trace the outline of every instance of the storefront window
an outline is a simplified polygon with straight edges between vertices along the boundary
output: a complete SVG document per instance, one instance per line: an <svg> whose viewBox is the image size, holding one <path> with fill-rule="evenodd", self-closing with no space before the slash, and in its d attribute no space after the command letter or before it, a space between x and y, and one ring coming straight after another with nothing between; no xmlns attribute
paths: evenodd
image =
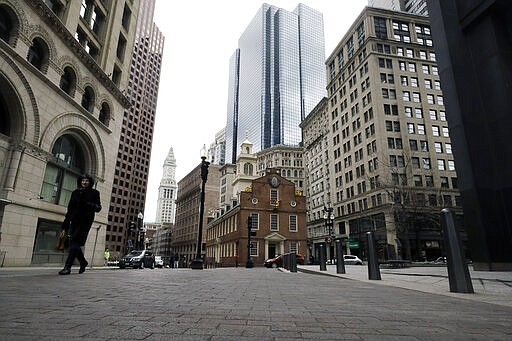
<svg viewBox="0 0 512 341"><path fill-rule="evenodd" d="M61 230L61 223L59 222L40 220L38 223L37 230L32 257L32 264L44 264L53 263L60 264L64 262L64 258L68 254L63 251L57 251L55 247L58 235Z"/></svg>

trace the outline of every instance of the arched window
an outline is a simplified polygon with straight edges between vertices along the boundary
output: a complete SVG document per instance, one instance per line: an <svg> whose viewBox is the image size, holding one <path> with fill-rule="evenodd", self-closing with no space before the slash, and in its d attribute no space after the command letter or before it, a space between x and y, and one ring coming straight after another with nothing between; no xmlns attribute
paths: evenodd
<svg viewBox="0 0 512 341"><path fill-rule="evenodd" d="M43 40L39 38L35 38L32 42L27 55L27 59L31 64L42 72L44 72L46 67L48 63L49 54L48 52L48 48L46 44Z"/></svg>
<svg viewBox="0 0 512 341"><path fill-rule="evenodd" d="M110 118L110 109L107 103L103 102L101 106L101 107L99 115L99 121L105 125L106 126L108 126Z"/></svg>
<svg viewBox="0 0 512 341"><path fill-rule="evenodd" d="M9 41L11 36L14 29L14 25L13 25L11 17L5 6L0 6L0 38L9 44Z"/></svg>
<svg viewBox="0 0 512 341"><path fill-rule="evenodd" d="M81 103L82 107L86 109L87 111L91 112L93 111L94 103L95 98L93 89L89 86L88 85L85 89L82 99Z"/></svg>
<svg viewBox="0 0 512 341"><path fill-rule="evenodd" d="M249 163L245 163L247 164L244 164L244 174L247 175L253 175L253 165Z"/></svg>
<svg viewBox="0 0 512 341"><path fill-rule="evenodd" d="M76 138L69 134L65 134L57 139L52 149L53 159L48 162L46 168L41 191L41 199L48 202L64 206L68 204L72 191L77 188L77 180L79 175L85 173L85 164L83 152Z"/></svg>
<svg viewBox="0 0 512 341"><path fill-rule="evenodd" d="M76 82L76 75L74 71L71 67L67 66L66 66L62 75L60 81L59 87L68 94L68 95L73 96L75 90Z"/></svg>

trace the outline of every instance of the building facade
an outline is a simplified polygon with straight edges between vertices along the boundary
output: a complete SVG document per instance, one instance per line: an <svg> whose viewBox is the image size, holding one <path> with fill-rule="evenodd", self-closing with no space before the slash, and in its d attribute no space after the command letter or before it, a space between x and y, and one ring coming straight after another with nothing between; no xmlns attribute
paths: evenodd
<svg viewBox="0 0 512 341"><path fill-rule="evenodd" d="M175 221L177 190L177 185L175 177L176 171L176 160L174 156L173 148L171 147L163 165L163 173L158 191L156 219L156 223L174 223Z"/></svg>
<svg viewBox="0 0 512 341"><path fill-rule="evenodd" d="M149 241L149 246L155 256L161 256L163 260L165 266L171 266L171 262L174 263L174 253L171 248L172 232L172 228L173 224L169 223L155 224L157 223L146 223L145 226L154 226L155 232L152 237Z"/></svg>
<svg viewBox="0 0 512 341"><path fill-rule="evenodd" d="M327 98L323 98L315 108L301 124L303 135L305 183L306 206L307 210L308 242L308 254L314 258L319 260L320 245L325 242L329 232L326 228L324 217L326 207L332 207L333 200L331 196L330 180L331 176L329 169L330 160L329 156L332 152L332 144L329 139L330 124L329 123L329 103ZM312 246L317 245L315 249ZM339 182L334 185L338 186ZM346 252L350 252L349 248ZM344 237L346 237L346 230Z"/></svg>
<svg viewBox="0 0 512 341"><path fill-rule="evenodd" d="M317 192L321 184L310 182L309 193L316 193L310 198L318 200L310 205L317 208L311 223L321 227L320 200L328 200L326 210L332 208L335 217L333 234L341 238L346 237L345 252L364 256L366 231L375 231L380 259L403 258L417 260L434 259L442 254L442 239L440 233L440 212L443 207L451 207L460 218L461 211L457 177L445 109L428 18L403 12L396 12L384 9L366 7L326 61L328 76L327 114L322 107L314 113L328 119L328 133L318 118L317 134L307 138L307 166L314 172L313 163L328 160L329 185L323 191ZM319 245L313 246L314 256ZM322 149L322 138L327 147Z"/></svg>
<svg viewBox="0 0 512 341"><path fill-rule="evenodd" d="M223 165L225 164L225 159L226 151L225 153L226 141L226 129L224 128L215 134L215 141L210 144L208 151L208 158L212 164Z"/></svg>
<svg viewBox="0 0 512 341"><path fill-rule="evenodd" d="M325 71L324 67L325 55L322 14L300 3L292 13L264 3L240 38L238 44L238 48L230 59L230 66L226 134L226 163L235 163L239 153L238 149L248 134L248 138L254 145L255 152L277 145L298 146L302 139L299 124L325 94Z"/></svg>
<svg viewBox="0 0 512 341"><path fill-rule="evenodd" d="M105 243L113 256L119 256L125 254L129 247L129 242L137 239L140 232L140 227L130 229L130 225L136 222L141 212L143 218L147 188L147 182L155 121L158 92L164 45L164 37L153 21L155 0L146 0L141 2L137 23L136 36L133 50L133 54L129 54L131 62L129 81L125 89L132 105L129 109L125 110L122 121L121 135L118 144L115 167L111 168L114 172L114 182L110 197L110 201L106 239Z"/></svg>
<svg viewBox="0 0 512 341"><path fill-rule="evenodd" d="M197 247L199 227L199 211L200 207L202 179L201 178L201 165L198 166L178 182L178 188L176 204L176 220L172 232L171 249L180 257L180 266L188 266L189 262L195 258L197 254ZM209 167L207 180L205 186L204 212L211 212L218 209L219 198L220 178L219 165L210 165ZM206 230L208 214L204 214L203 226ZM206 240L206 234L203 230L202 237L204 244Z"/></svg>
<svg viewBox="0 0 512 341"><path fill-rule="evenodd" d="M257 160L256 171L256 175L263 176L268 168L273 168L282 176L291 181L295 184L297 190L303 192L305 187L304 188L305 177L303 159L303 146L294 146L276 145L260 151L255 154Z"/></svg>
<svg viewBox="0 0 512 341"><path fill-rule="evenodd" d="M368 2L369 6L383 8L395 11L404 11L410 13L419 15L428 16L427 0L369 0Z"/></svg>
<svg viewBox="0 0 512 341"><path fill-rule="evenodd" d="M306 205L305 197L295 189L295 184L279 175L274 169L268 169L264 176L251 180L251 186L240 193L240 203L231 210L222 215L218 215L208 224L206 234L206 263L218 266L245 266L250 256L255 266L263 266L265 260L281 254L292 252L306 254L307 248ZM251 237L251 243L249 248L248 223L248 217L252 218L252 230L256 235Z"/></svg>
<svg viewBox="0 0 512 341"><path fill-rule="evenodd" d="M62 264L65 254L54 249L71 193L76 187L79 174L90 173L96 180L95 187L101 194L103 210L96 215L84 250L87 258L102 264L109 197L112 187L117 145L121 131L121 112L131 105L121 90L127 86L130 57L135 33L136 15L140 1L37 1L1 0L0 5L0 240L1 263L5 266L26 266L38 264Z"/></svg>
<svg viewBox="0 0 512 341"><path fill-rule="evenodd" d="M472 252L473 266L475 270L496 271L510 271L512 267L512 255L510 251L512 247L512 186L510 176L512 165L512 147L510 143L510 133L512 126L510 86L512 82L511 33L512 3L508 1L484 1L428 0L431 21L435 44L438 48L438 55L442 84L445 89L450 132L454 141L454 153L460 173L460 189L463 199L465 218L465 224Z"/></svg>

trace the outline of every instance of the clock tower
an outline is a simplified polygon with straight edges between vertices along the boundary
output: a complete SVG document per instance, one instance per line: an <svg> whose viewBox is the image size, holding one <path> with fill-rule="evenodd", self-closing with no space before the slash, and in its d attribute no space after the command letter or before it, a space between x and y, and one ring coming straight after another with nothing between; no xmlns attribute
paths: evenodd
<svg viewBox="0 0 512 341"><path fill-rule="evenodd" d="M173 148L171 147L165 160L163 166L163 175L159 187L158 194L156 218L156 223L174 223L176 207L177 189L177 185L175 177L176 167L176 161L174 155Z"/></svg>

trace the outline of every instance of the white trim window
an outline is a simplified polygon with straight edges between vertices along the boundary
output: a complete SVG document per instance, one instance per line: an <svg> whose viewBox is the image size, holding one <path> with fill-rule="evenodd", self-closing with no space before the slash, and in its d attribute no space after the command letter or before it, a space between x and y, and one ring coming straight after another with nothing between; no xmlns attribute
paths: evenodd
<svg viewBox="0 0 512 341"><path fill-rule="evenodd" d="M298 232L297 215L290 215L289 218L289 231L292 232Z"/></svg>
<svg viewBox="0 0 512 341"><path fill-rule="evenodd" d="M279 215L277 214L270 214L270 230L273 231L278 231L279 229Z"/></svg>

